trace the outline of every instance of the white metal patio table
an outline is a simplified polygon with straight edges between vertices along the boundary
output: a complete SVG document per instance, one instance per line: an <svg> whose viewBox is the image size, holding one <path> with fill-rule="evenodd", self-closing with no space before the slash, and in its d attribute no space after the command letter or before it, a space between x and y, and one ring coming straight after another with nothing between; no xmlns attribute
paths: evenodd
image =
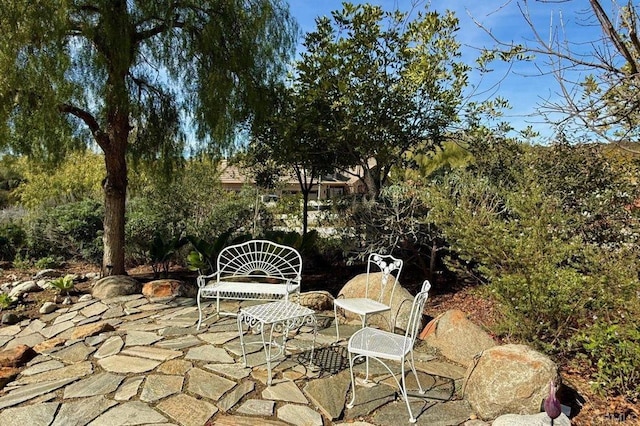
<svg viewBox="0 0 640 426"><path fill-rule="evenodd" d="M245 346L243 335L243 323L247 324L248 327L260 332L265 355L268 373L267 385L271 385L272 380L271 361L285 353L287 339L290 330L297 329L305 325L313 327L313 338L310 355L310 365L312 365L315 342L317 335L317 320L314 311L297 303L286 301L276 301L269 303L256 305L240 309L237 318L238 329L245 368L247 364ZM278 350L277 354L272 354L272 346L276 346ZM276 341L279 336L282 342ZM268 328L268 335L265 333Z"/></svg>

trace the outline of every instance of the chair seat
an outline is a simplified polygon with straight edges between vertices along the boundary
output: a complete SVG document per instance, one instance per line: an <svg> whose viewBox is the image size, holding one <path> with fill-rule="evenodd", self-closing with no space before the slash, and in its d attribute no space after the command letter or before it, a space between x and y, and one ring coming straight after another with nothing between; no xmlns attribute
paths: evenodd
<svg viewBox="0 0 640 426"><path fill-rule="evenodd" d="M345 299L335 299L334 304L338 307L360 315L367 315L384 312L390 310L390 306L374 300L366 298L347 298Z"/></svg>
<svg viewBox="0 0 640 426"><path fill-rule="evenodd" d="M351 353L378 358L391 359L389 360L401 361L406 354L412 349L413 341L405 336L369 327L365 327L353 334L348 343L348 351Z"/></svg>

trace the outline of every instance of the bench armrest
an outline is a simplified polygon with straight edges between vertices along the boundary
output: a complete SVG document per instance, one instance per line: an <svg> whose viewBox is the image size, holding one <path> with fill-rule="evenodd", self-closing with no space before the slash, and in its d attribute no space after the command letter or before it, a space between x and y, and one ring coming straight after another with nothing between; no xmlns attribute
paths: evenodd
<svg viewBox="0 0 640 426"><path fill-rule="evenodd" d="M219 271L217 271L209 275L199 275L197 278L197 284L199 288L205 287L207 280L216 277L219 275Z"/></svg>
<svg viewBox="0 0 640 426"><path fill-rule="evenodd" d="M288 293L292 293L293 292L296 285L300 286L299 285L300 281L299 279L287 279L286 281L287 291Z"/></svg>

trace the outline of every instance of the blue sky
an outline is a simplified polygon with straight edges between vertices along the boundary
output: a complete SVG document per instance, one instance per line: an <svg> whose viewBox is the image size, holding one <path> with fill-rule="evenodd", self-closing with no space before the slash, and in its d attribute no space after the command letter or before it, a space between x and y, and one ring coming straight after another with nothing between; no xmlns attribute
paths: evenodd
<svg viewBox="0 0 640 426"><path fill-rule="evenodd" d="M538 60L533 63L521 63L509 68L504 64L495 63L494 72L483 77L478 72L471 75L470 83L476 88L480 98L498 94L510 102L512 109L505 113L505 119L518 129L531 125L540 132L542 141L554 135L551 127L543 122L536 110L545 99L558 99L558 86L552 76L542 75L540 70L549 71L542 60ZM460 29L457 35L458 40L463 46L464 61L471 66L481 47L491 47L495 44L488 35L474 21L478 22L491 31L500 41L522 43L532 40L533 36L520 11L523 2L515 0L431 0L429 9L441 11L453 10L460 21ZM562 29L569 40L574 41L597 38L599 34L597 27L584 25L587 2L578 1L571 2L542 3L535 1L528 1L530 15L540 34L548 39L551 27L558 28L558 24L563 21ZM342 0L289 0L290 8L297 21L303 34L315 28L315 17L324 15L329 16L332 10L341 9ZM416 0L352 0L352 3L369 3L382 6L386 10L399 9L406 12L410 11ZM428 0L419 1L419 10L423 10Z"/></svg>

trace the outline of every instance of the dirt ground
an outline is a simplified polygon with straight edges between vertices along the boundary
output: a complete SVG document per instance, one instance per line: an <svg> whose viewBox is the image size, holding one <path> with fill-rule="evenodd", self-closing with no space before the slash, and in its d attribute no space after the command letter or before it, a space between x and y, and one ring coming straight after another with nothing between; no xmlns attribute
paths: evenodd
<svg viewBox="0 0 640 426"><path fill-rule="evenodd" d="M621 397L605 397L594 393L589 386L589 373L585 368L565 361L559 363L563 381L578 392L586 401L578 415L572 419L572 425L583 426L610 425L623 426L640 425L640 410L637 402L630 402ZM451 309L458 309L466 313L470 320L491 332L499 318L499 311L493 302L482 297L475 287L460 287L443 292L442 286L437 286L430 295L425 308L425 314L432 318ZM308 290L326 289L335 294L337 289L360 271L348 268L332 268L322 273L313 273L302 277ZM62 297L52 290L45 290L26 294L22 302L1 313L13 312L22 319L31 319L40 317L39 309L45 301L62 302ZM0 283L31 279L37 270L21 270L3 267L0 271ZM90 272L100 272L96 265L80 264L69 264L58 270L62 275L70 273L81 275ZM154 278L150 267L138 267L127 270L128 274L144 282ZM194 283L197 274L175 266L170 272L170 277ZM80 295L91 292L91 281L76 283L74 290L68 295L75 301Z"/></svg>

